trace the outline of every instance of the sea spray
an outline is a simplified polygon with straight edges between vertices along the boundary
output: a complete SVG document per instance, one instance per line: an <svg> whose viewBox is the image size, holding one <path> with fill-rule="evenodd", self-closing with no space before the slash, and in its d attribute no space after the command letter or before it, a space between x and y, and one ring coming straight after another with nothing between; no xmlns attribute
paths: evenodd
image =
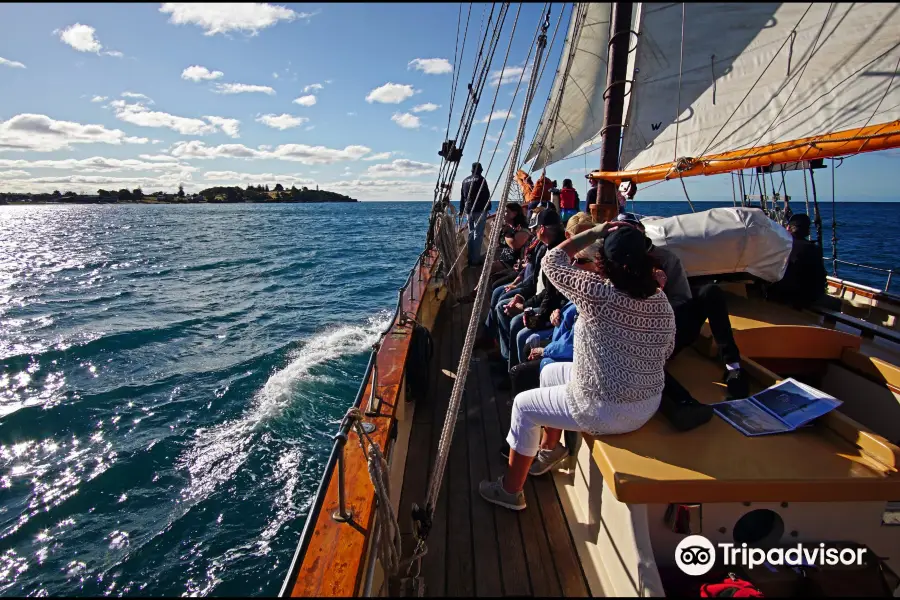
<svg viewBox="0 0 900 600"><path fill-rule="evenodd" d="M178 461L179 468L187 469L190 475L190 483L182 492L182 499L198 501L206 497L221 483L230 480L250 453L261 426L282 414L295 398L300 385L315 378L310 371L315 367L327 362L362 353L369 350L389 323L390 316L386 311L368 319L364 325L346 325L326 329L316 334L290 355L290 362L283 368L274 372L254 397L250 408L238 418L206 429L198 429L193 444Z"/></svg>

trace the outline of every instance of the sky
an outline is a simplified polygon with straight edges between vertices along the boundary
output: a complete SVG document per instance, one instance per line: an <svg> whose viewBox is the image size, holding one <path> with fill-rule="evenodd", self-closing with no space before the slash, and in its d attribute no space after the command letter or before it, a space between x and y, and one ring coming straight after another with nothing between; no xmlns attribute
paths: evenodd
<svg viewBox="0 0 900 600"><path fill-rule="evenodd" d="M492 5L435 3L373 4L71 4L0 4L0 148L0 192L95 192L99 189L133 189L196 192L215 185L270 184L318 186L363 200L432 200L439 163L438 151L447 129L454 70L460 83L451 120L451 135L456 132L475 61L478 33ZM521 115L528 68L518 96L514 95L544 4L527 3L511 7L457 178L457 186L486 140L481 157L491 184L498 179ZM848 158L836 172L836 199L868 201L900 199L884 176L900 164L898 150ZM559 61L571 5L553 4L550 33L562 17L525 129L525 144L531 141ZM684 182L693 201L732 199L731 177L691 177ZM598 151L549 166L550 178L571 178L584 197L586 172L599 166ZM684 200L680 184L673 180L638 192L638 200ZM455 60L459 12L463 28L469 15L469 33L462 55ZM830 172L816 175L820 199L831 198ZM788 194L803 198L800 174L787 175ZM517 9L519 14L504 77L499 73ZM513 113L501 137L506 112Z"/></svg>

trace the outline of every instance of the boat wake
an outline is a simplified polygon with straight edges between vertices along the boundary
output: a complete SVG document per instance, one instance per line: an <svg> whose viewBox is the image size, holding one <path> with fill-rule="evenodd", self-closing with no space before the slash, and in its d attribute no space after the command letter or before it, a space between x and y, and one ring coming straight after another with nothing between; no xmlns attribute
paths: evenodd
<svg viewBox="0 0 900 600"><path fill-rule="evenodd" d="M319 332L291 354L291 360L285 367L274 372L254 397L250 409L236 419L224 422L210 428L198 429L191 447L178 461L179 468L186 469L190 475L190 483L182 492L183 501L199 502L208 496L222 483L231 479L249 455L264 425L280 415L291 406L301 385L322 378L312 372L316 366L368 351L389 323L390 314L379 314L362 325L345 325Z"/></svg>

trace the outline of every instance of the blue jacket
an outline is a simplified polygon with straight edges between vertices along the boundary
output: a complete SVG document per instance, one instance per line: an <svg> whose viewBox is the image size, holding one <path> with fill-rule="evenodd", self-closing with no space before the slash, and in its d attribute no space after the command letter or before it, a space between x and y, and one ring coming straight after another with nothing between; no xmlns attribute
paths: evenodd
<svg viewBox="0 0 900 600"><path fill-rule="evenodd" d="M540 367L542 368L554 362L570 362L573 360L574 344L574 325L577 314L577 310L573 302L568 302L562 309L561 320L560 325L554 328L550 343L544 348L543 357Z"/></svg>

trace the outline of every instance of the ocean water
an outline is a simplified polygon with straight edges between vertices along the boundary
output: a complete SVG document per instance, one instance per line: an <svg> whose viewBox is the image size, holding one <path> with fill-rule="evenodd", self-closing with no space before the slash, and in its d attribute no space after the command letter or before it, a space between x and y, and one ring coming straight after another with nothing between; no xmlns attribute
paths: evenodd
<svg viewBox="0 0 900 600"><path fill-rule="evenodd" d="M283 581L340 418L356 393L370 348L392 313L398 289L423 246L429 203L364 203L313 205L0 206L0 595L274 595ZM840 256L886 267L899 266L896 240L900 204L838 204ZM636 211L665 216L686 210L684 203L638 203ZM855 279L881 287L884 276Z"/></svg>

